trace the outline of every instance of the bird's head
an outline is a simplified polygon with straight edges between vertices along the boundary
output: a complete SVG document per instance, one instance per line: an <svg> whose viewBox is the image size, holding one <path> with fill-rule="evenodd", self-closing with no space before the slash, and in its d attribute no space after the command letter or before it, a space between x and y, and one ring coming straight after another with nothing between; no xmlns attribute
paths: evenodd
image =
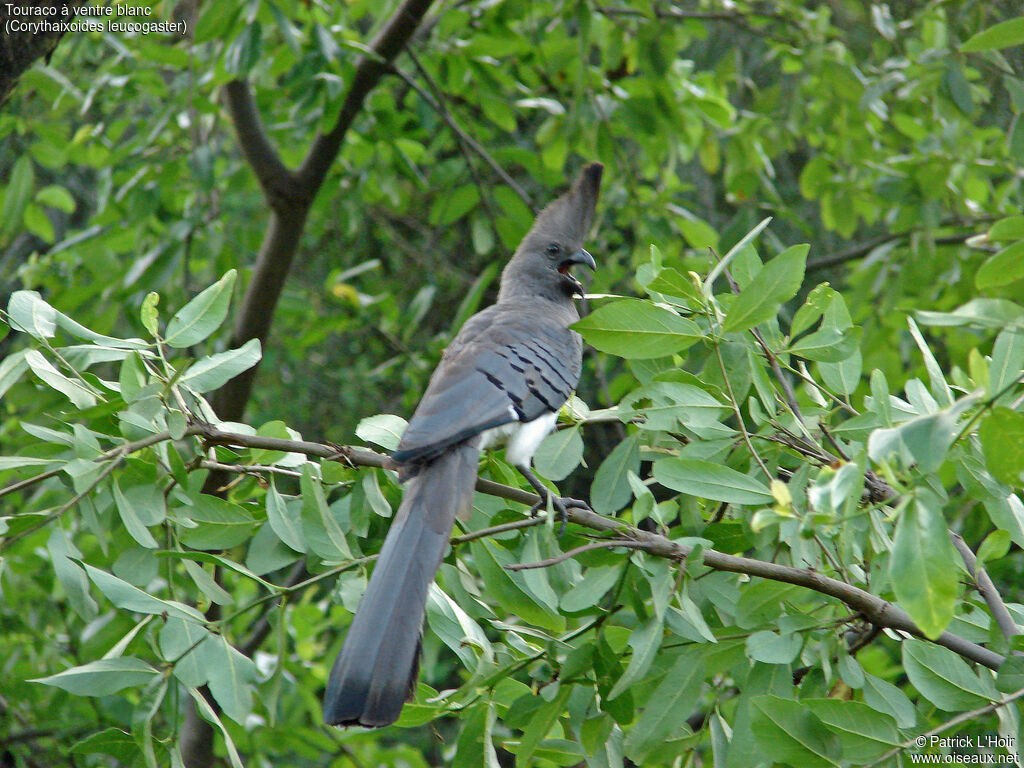
<svg viewBox="0 0 1024 768"><path fill-rule="evenodd" d="M500 298L523 293L557 299L570 299L573 294L583 294L582 286L571 270L576 266L586 266L592 270L596 268L595 260L583 247L584 240L592 222L598 197L603 166L596 162L587 165L569 191L552 202L538 214L533 226L524 238L503 273Z"/></svg>

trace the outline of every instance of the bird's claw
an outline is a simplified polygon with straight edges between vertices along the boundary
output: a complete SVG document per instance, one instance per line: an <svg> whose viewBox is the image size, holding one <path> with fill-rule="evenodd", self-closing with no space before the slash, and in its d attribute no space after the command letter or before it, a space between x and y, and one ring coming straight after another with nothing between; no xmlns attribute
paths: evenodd
<svg viewBox="0 0 1024 768"><path fill-rule="evenodd" d="M530 512L530 517L536 517L541 509L546 508L548 501L550 501L552 508L556 512L559 525L558 535L561 536L564 532L569 518L568 509L572 508L592 511L588 503L581 500L569 497L560 497L548 492L547 498L540 500L531 507Z"/></svg>

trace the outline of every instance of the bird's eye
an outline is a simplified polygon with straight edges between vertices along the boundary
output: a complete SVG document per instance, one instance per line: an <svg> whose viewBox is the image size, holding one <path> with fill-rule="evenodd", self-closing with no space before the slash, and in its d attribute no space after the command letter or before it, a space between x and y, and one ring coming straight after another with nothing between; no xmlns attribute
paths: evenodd
<svg viewBox="0 0 1024 768"><path fill-rule="evenodd" d="M557 243L551 243L546 248L546 252L550 255L554 256L560 254L561 248Z"/></svg>

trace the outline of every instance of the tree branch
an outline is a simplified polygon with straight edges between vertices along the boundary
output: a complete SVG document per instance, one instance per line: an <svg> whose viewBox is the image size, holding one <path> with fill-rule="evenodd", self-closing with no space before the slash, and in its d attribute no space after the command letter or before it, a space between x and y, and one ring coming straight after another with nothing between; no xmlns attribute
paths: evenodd
<svg viewBox="0 0 1024 768"><path fill-rule="evenodd" d="M1019 634L1020 630L1012 617L994 584L983 567L978 567L975 555L961 535L950 531L949 536L954 546L961 556L965 565L975 582L976 587L988 606L1002 633L1008 640Z"/></svg>
<svg viewBox="0 0 1024 768"><path fill-rule="evenodd" d="M927 638L904 610L867 591L814 571L728 554L711 549L702 549L701 563L714 570L744 574L799 586L836 598L877 626L905 632L936 643L989 668L996 669L1003 663L1004 657L984 647L946 631L936 639ZM346 462L354 466L389 468L394 466L391 458L367 449L350 446L335 446L319 443L227 432L209 425L197 424L189 427L185 435L198 437L208 444L293 452ZM689 557L693 549L658 534L645 531L613 518L605 517L589 510L570 508L567 513L571 522L598 531L607 531L631 542L628 546L643 550L654 556L681 561ZM542 501L537 494L478 477L475 490L530 506ZM106 452L109 457L127 455L129 447L139 450L172 437L166 432Z"/></svg>
<svg viewBox="0 0 1024 768"><path fill-rule="evenodd" d="M406 44L419 25L433 0L404 0L370 44L370 52L360 60L334 126L329 133L317 136L300 169L291 173L279 160L263 130L247 84L233 80L225 89L230 111L244 152L263 188L271 209L270 220L232 333L231 346L237 348L255 337L265 344L276 306L295 255L310 207L339 151L347 131L359 112L365 99L386 72L387 66ZM228 421L237 421L242 418L259 367L258 363L219 388L213 395L213 406L220 417Z"/></svg>
<svg viewBox="0 0 1024 768"><path fill-rule="evenodd" d="M253 98L251 88L245 79L236 79L227 83L224 89L225 100L237 135L239 146L253 171L271 207L276 210L287 206L287 202L294 194L290 182L294 182L294 176L281 160L265 131Z"/></svg>

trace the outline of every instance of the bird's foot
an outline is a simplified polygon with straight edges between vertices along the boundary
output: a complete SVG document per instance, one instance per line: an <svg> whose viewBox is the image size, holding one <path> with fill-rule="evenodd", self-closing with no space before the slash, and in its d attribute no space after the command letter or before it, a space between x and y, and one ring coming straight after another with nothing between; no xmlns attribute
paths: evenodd
<svg viewBox="0 0 1024 768"><path fill-rule="evenodd" d="M568 510L572 508L583 509L592 511L589 505L585 502L574 498L558 496L545 486L528 466L517 467L541 499L531 507L530 516L536 516L541 509L547 508L549 502L553 511L557 512L557 519L561 522L558 533L560 537L564 532L569 516Z"/></svg>
<svg viewBox="0 0 1024 768"><path fill-rule="evenodd" d="M569 516L568 509L580 509L592 511L588 503L581 500L569 497L560 497L547 490L546 497L534 504L530 510L530 516L535 517L542 509L546 509L549 501L560 523L558 533L559 537L564 533Z"/></svg>

